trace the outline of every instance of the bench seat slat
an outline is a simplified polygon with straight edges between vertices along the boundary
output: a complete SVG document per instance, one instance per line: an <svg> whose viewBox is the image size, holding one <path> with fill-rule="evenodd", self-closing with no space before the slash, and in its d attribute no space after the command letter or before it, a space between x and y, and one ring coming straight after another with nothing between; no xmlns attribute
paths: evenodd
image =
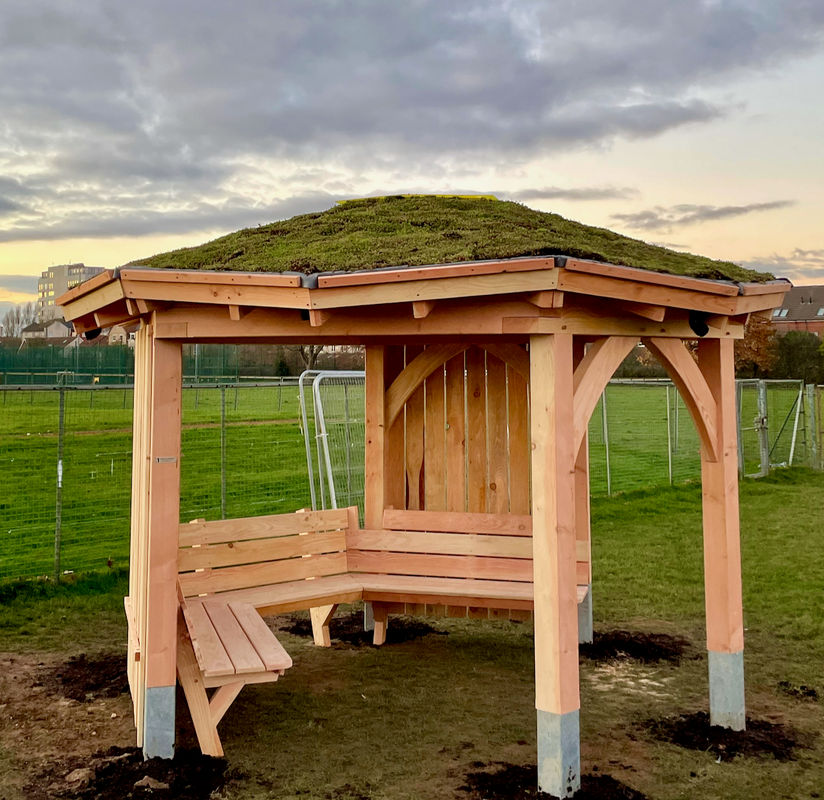
<svg viewBox="0 0 824 800"><path fill-rule="evenodd" d="M184 616L198 663L204 675L210 677L214 676L235 675L234 666L221 641L206 611L200 602L194 602L185 604L183 611Z"/></svg>
<svg viewBox="0 0 824 800"><path fill-rule="evenodd" d="M235 673L239 675L265 671L265 666L233 613L225 602L207 600L202 603L234 667Z"/></svg>
<svg viewBox="0 0 824 800"><path fill-rule="evenodd" d="M263 663L266 670L282 672L292 666L292 659L280 643L274 636L255 608L247 603L234 602L229 603L229 607Z"/></svg>
<svg viewBox="0 0 824 800"><path fill-rule="evenodd" d="M227 602L242 602L250 604L262 613L279 613L304 609L312 606L360 601L363 588L358 576L343 574L333 576L239 589L221 593L218 597Z"/></svg>

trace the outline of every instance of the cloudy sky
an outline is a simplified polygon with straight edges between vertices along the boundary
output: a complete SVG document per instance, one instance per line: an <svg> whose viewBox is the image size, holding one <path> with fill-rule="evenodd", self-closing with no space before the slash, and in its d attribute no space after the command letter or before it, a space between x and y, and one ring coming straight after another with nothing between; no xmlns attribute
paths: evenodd
<svg viewBox="0 0 824 800"><path fill-rule="evenodd" d="M824 282L824 108L824 4L819 0L281 0L137 0L2 0L0 21L0 303L29 299L42 268L70 261L112 267L140 256L197 243L239 228L328 207L339 199L372 194L411 192L487 192L657 243L774 271L799 282Z"/></svg>

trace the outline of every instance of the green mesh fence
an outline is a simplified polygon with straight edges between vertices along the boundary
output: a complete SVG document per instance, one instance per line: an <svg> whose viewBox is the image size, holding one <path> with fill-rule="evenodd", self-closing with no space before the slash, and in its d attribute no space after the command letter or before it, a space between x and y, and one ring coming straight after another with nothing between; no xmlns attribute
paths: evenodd
<svg viewBox="0 0 824 800"><path fill-rule="evenodd" d="M102 570L127 565L131 471L132 389L127 385L0 387L0 581L73 571ZM297 380L286 378L279 383L187 386L183 392L181 520L239 517L285 512L312 505ZM589 426L591 483L594 495L700 479L699 444L690 416L673 386L665 382L612 382L594 413ZM741 429L739 459L742 474L755 474L781 464L822 465L823 388L802 386L797 382L741 381L737 396ZM358 501L362 492L363 412L362 385L332 380L321 395L327 406L326 435L339 506ZM317 429L311 416L308 435L315 451Z"/></svg>

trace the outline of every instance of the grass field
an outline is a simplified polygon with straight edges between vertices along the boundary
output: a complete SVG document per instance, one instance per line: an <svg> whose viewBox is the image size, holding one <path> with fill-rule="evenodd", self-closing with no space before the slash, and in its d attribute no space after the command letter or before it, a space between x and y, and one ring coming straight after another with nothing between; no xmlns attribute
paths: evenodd
<svg viewBox="0 0 824 800"><path fill-rule="evenodd" d="M583 771L610 775L655 800L736 800L819 797L824 782L824 678L824 619L820 613L824 566L820 508L824 475L801 469L741 483L741 500L748 712L752 718L795 727L806 742L791 760L742 756L719 762L715 753L687 749L655 739L647 725L648 720L707 709L707 682L704 652L700 490L693 485L593 499L593 559L596 632L624 629L684 637L692 644L682 662L643 664L628 658L581 661ZM220 727L232 777L220 796L232 800L364 800L451 800L468 796L460 790L469 772L535 763L531 625L430 619L436 633L378 649L337 642L330 651L314 648L306 637L279 633L296 664L278 684L245 688ZM0 797L17 798L29 776L68 753L90 754L112 745L132 745L129 703L126 695L67 704L35 687L25 711L25 688L45 670L78 653L126 653L121 598L126 578L112 574L70 587L32 586L0 597L0 639L6 666L0 674L0 690L9 689L3 714L15 723L0 727ZM183 743L189 742L184 709L180 707Z"/></svg>
<svg viewBox="0 0 824 800"><path fill-rule="evenodd" d="M186 389L183 394L183 422L181 519L234 517L291 511L311 504L296 386L225 389L225 440L221 448L221 391L216 389ZM65 392L61 568L77 571L127 566L131 469L131 390L123 389ZM54 563L55 513L58 448L58 391L0 391L0 581L52 573ZM669 483L670 467L674 484L700 478L698 443L692 422L674 390L668 396L664 385L613 385L607 393L607 424L610 476L607 483L607 454L600 403L589 426L592 494L614 493ZM797 391L784 386L770 389L771 415L777 426L786 421ZM754 432L745 435L746 473L758 471L758 449ZM775 461L787 460L791 418L774 453ZM743 394L742 420L756 416L754 389ZM362 406L361 389L348 388L350 407ZM354 452L355 470L362 472L362 454ZM225 487L225 503L221 509L222 483Z"/></svg>

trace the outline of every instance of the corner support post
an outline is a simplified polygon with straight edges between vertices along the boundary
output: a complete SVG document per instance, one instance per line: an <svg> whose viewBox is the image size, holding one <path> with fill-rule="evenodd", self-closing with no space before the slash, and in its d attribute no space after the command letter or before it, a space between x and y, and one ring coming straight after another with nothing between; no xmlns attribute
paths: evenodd
<svg viewBox="0 0 824 800"><path fill-rule="evenodd" d="M705 594L711 724L738 730L744 730L746 718L743 655L743 617L738 490L737 441L733 341L729 339L704 339L699 342L698 363L715 401L716 438L717 459L712 459L706 448L702 446L702 488Z"/></svg>
<svg viewBox="0 0 824 800"><path fill-rule="evenodd" d="M573 350L571 334L547 334L530 336L530 381L534 602L536 704L538 728L538 789L559 797L571 797L580 787L580 763L577 586L576 573L576 530L575 469L578 452L573 431Z"/></svg>

